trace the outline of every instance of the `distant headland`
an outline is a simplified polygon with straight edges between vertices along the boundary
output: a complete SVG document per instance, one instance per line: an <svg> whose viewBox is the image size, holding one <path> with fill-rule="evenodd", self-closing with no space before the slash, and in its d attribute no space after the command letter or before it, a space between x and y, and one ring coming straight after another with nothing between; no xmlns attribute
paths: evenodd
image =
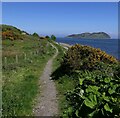
<svg viewBox="0 0 120 118"><path fill-rule="evenodd" d="M110 39L111 38L107 33L103 32L96 32L92 33L86 32L88 33L75 34L70 35L66 36L69 38L73 38L86 39Z"/></svg>

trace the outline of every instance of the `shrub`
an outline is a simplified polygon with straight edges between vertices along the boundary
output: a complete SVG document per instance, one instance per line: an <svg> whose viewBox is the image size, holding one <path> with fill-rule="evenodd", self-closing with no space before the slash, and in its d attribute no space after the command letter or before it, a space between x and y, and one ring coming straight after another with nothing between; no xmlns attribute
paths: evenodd
<svg viewBox="0 0 120 118"><path fill-rule="evenodd" d="M99 49L94 48L89 46L84 46L77 44L68 49L67 53L65 54L63 58L62 67L63 67L65 71L77 70L81 69L84 70L88 69L86 70L91 70L96 69L98 63L101 62L110 64L113 63L117 63L116 57L115 59L114 57L107 54L103 51L102 51Z"/></svg>
<svg viewBox="0 0 120 118"><path fill-rule="evenodd" d="M120 62L115 68L114 76L116 77L120 77Z"/></svg>
<svg viewBox="0 0 120 118"><path fill-rule="evenodd" d="M44 37L48 39L50 38L47 34L47 36Z"/></svg>
<svg viewBox="0 0 120 118"><path fill-rule="evenodd" d="M77 118L75 117L86 118L99 118L103 117L105 118L109 117L116 118L120 117L120 105L119 107L120 101L120 87L119 85L120 79L119 77L113 78L115 77L111 77L105 74L102 75L101 73L89 72L79 72L79 83L77 87L74 90L67 93L66 97L69 104L68 110L65 111L63 115L63 116L67 116Z"/></svg>
<svg viewBox="0 0 120 118"><path fill-rule="evenodd" d="M20 34L15 32L11 30L7 30L7 31L2 32L2 40L4 40L8 39L12 41L15 40L19 40L17 39L23 40L24 39Z"/></svg>
<svg viewBox="0 0 120 118"><path fill-rule="evenodd" d="M51 38L54 42L56 39L57 38L53 35L51 35Z"/></svg>
<svg viewBox="0 0 120 118"><path fill-rule="evenodd" d="M40 36L36 33L31 34L35 37L39 37Z"/></svg>
<svg viewBox="0 0 120 118"><path fill-rule="evenodd" d="M6 32L2 32L2 38L3 40L6 39L14 40L19 37L17 36L11 31L4 31Z"/></svg>

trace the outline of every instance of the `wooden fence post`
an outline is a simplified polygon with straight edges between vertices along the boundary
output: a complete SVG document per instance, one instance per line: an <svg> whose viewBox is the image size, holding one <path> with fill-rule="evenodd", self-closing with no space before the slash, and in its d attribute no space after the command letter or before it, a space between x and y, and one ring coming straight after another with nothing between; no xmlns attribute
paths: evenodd
<svg viewBox="0 0 120 118"><path fill-rule="evenodd" d="M37 55L36 50L34 51L35 55Z"/></svg>
<svg viewBox="0 0 120 118"><path fill-rule="evenodd" d="M24 60L26 60L26 53L24 53Z"/></svg>
<svg viewBox="0 0 120 118"><path fill-rule="evenodd" d="M36 50L36 54L38 55L38 50Z"/></svg>
<svg viewBox="0 0 120 118"><path fill-rule="evenodd" d="M37 51L37 55L39 53L38 49Z"/></svg>
<svg viewBox="0 0 120 118"><path fill-rule="evenodd" d="M18 63L18 55L16 55L16 63Z"/></svg>
<svg viewBox="0 0 120 118"><path fill-rule="evenodd" d="M4 58L5 65L7 65L7 57Z"/></svg>

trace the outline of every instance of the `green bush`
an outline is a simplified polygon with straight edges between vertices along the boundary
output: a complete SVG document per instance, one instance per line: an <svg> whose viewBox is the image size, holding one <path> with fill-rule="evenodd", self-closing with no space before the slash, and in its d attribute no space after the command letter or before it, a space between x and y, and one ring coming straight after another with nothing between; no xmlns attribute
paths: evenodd
<svg viewBox="0 0 120 118"><path fill-rule="evenodd" d="M54 42L56 39L57 38L53 35L51 35L51 38Z"/></svg>
<svg viewBox="0 0 120 118"><path fill-rule="evenodd" d="M44 37L48 39L50 38L47 34L47 36Z"/></svg>
<svg viewBox="0 0 120 118"><path fill-rule="evenodd" d="M36 32L32 34L34 37L38 37L39 39L39 36Z"/></svg>
<svg viewBox="0 0 120 118"><path fill-rule="evenodd" d="M67 52L63 58L63 60L62 67L63 67L65 71L78 70L82 69L83 70L94 70L98 68L97 66L99 62L107 63L109 64L113 63L117 63L116 57L115 59L114 57L107 54L99 49L93 48L89 46L84 46L77 44L75 45L70 48L69 48Z"/></svg>
<svg viewBox="0 0 120 118"><path fill-rule="evenodd" d="M115 69L114 75L116 76L114 77L120 77L120 62Z"/></svg>
<svg viewBox="0 0 120 118"><path fill-rule="evenodd" d="M81 118L102 118L100 117L108 118L106 117L116 118L120 117L120 85L119 87L120 78L118 77L116 77L110 76L104 73L105 74L100 74L102 73L98 71L97 73L95 72L91 72L87 71L85 72L78 72L79 79L79 83L76 88L72 91L71 91L66 94L66 98L69 103L69 105L68 110L65 111L63 115L64 116L72 117L76 118L80 117Z"/></svg>

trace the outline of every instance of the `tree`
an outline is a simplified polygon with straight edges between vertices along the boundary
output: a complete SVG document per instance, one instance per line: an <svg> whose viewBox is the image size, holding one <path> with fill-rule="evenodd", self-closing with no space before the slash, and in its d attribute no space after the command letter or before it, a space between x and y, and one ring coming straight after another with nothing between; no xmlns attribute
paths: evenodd
<svg viewBox="0 0 120 118"><path fill-rule="evenodd" d="M44 37L48 39L50 38L47 34L47 36Z"/></svg>
<svg viewBox="0 0 120 118"><path fill-rule="evenodd" d="M36 33L31 34L36 37L38 37L40 36Z"/></svg>
<svg viewBox="0 0 120 118"><path fill-rule="evenodd" d="M51 39L55 41L56 39L57 38L53 35L51 35Z"/></svg>

